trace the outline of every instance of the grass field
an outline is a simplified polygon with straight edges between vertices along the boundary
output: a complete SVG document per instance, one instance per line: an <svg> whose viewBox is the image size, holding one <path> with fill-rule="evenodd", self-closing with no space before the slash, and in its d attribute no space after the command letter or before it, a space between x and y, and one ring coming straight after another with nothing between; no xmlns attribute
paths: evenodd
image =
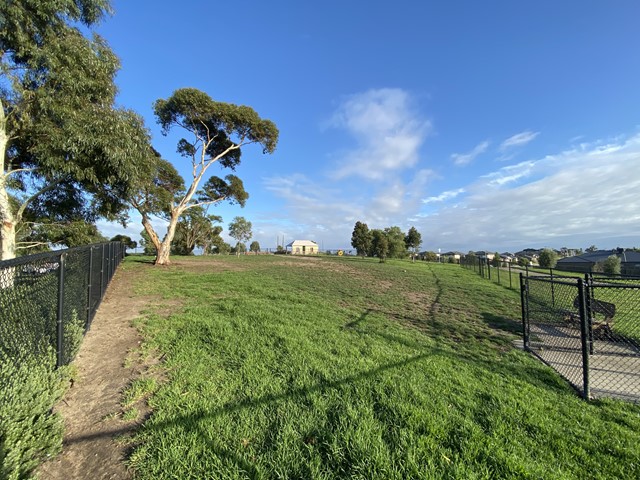
<svg viewBox="0 0 640 480"><path fill-rule="evenodd" d="M126 392L126 403L145 396L153 413L133 439L130 463L139 478L222 479L261 478L331 479L336 478L388 479L421 478L638 478L640 471L640 406L611 401L586 403L551 370L511 345L520 329L519 293L494 284L457 265L365 260L331 257L309 259L272 256L177 258L173 267L156 268L130 257L121 268L147 270L138 293L160 298L140 325L146 339L141 351L162 359L161 372L152 371Z"/></svg>

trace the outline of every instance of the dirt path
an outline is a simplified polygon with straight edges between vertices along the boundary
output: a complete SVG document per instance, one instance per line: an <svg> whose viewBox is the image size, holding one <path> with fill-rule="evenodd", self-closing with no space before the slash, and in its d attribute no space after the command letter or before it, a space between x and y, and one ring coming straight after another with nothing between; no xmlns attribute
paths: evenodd
<svg viewBox="0 0 640 480"><path fill-rule="evenodd" d="M124 387L139 374L135 368L125 368L124 363L129 351L139 346L140 338L136 329L131 326L131 322L149 302L147 298L132 295L136 279L141 274L140 270L124 270L120 268L116 273L95 316L91 329L87 334L74 364L77 369L76 380L56 409L64 417L65 429L62 454L41 466L37 475L42 479L127 479L132 477L124 464L125 446L113 440L118 436L135 428L135 423L127 424L113 415L119 411L121 393Z"/></svg>

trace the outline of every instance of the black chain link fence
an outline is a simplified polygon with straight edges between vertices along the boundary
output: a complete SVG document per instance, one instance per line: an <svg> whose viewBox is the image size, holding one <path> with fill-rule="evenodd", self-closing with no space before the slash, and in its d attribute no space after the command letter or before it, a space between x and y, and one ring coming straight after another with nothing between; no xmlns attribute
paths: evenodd
<svg viewBox="0 0 640 480"><path fill-rule="evenodd" d="M521 276L523 332L525 349L533 353L560 373L586 398L610 397L640 402L640 277L596 277L587 273L584 278L549 276Z"/></svg>
<svg viewBox="0 0 640 480"><path fill-rule="evenodd" d="M486 279L498 284L514 290L519 290L520 286L519 279L520 273L524 273L529 276L529 267L521 267L510 262L502 261L495 263L488 258L482 258L477 256L465 255L460 260L460 265L465 268L474 272Z"/></svg>
<svg viewBox="0 0 640 480"><path fill-rule="evenodd" d="M65 365L72 361L78 350L83 336L89 328L92 320L109 283L125 252L125 246L119 241L22 257L0 262L0 350L3 358L21 359L26 355L45 356L52 348L56 353L56 366Z"/></svg>

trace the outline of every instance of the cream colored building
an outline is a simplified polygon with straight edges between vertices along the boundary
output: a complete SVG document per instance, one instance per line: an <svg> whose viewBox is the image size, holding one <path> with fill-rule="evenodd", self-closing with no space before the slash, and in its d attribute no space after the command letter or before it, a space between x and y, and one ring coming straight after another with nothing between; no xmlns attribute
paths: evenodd
<svg viewBox="0 0 640 480"><path fill-rule="evenodd" d="M319 254L319 248L316 242L309 240L295 240L286 246L287 250L292 254L297 255L302 255Z"/></svg>

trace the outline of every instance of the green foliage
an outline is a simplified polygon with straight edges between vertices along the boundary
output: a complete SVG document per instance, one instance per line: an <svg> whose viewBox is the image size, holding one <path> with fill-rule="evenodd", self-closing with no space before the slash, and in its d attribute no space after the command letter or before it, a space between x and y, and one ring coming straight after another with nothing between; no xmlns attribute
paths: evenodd
<svg viewBox="0 0 640 480"><path fill-rule="evenodd" d="M175 234L171 246L171 253L181 255L193 255L193 250L197 247L201 247L206 252L222 231L222 227L213 225L213 222L218 222L222 221L221 216L207 215L204 208L195 206L189 209L181 216L177 224Z"/></svg>
<svg viewBox="0 0 640 480"><path fill-rule="evenodd" d="M213 237L210 244L206 248L205 252L209 254L215 254L226 255L230 253L232 249L231 245L227 243L218 235Z"/></svg>
<svg viewBox="0 0 640 480"><path fill-rule="evenodd" d="M421 234L417 230L416 228L412 226L405 237L404 241L407 249L411 251L415 254L419 248L422 242Z"/></svg>
<svg viewBox="0 0 640 480"><path fill-rule="evenodd" d="M384 232L387 238L388 244L388 256L391 258L405 258L407 255L407 248L405 242L405 235L400 228L396 226L384 228Z"/></svg>
<svg viewBox="0 0 640 480"><path fill-rule="evenodd" d="M53 407L63 393L63 380L65 376L65 369L55 370L54 354L52 350L42 357L23 352L20 357L8 357L0 349L0 478L12 479L29 478L32 471L41 461L58 453L62 446L63 424L60 417L52 412Z"/></svg>
<svg viewBox="0 0 640 480"><path fill-rule="evenodd" d="M228 201L231 204L238 204L243 208L250 195L245 191L243 182L240 178L234 175L227 175L225 179L215 176L210 178L203 186L202 190L198 192L199 196L197 202L207 202L216 203L223 199Z"/></svg>
<svg viewBox="0 0 640 480"><path fill-rule="evenodd" d="M518 260L518 265L522 266L526 266L530 264L530 260L525 257L519 257Z"/></svg>
<svg viewBox="0 0 640 480"><path fill-rule="evenodd" d="M220 163L224 167L233 169L240 161L240 150L231 150L227 153L223 153L234 145L231 136L237 136L239 144L254 143L261 144L265 153L272 153L276 147L279 132L273 122L261 119L253 109L249 107L214 101L206 93L193 88L177 89L167 100L159 99L154 104L154 112L164 132L168 133L173 127L178 126L196 134L200 138L213 140L205 148L207 155L213 157L223 154ZM198 151L199 145L183 138L179 143L178 151L184 156L191 157Z"/></svg>
<svg viewBox="0 0 640 480"><path fill-rule="evenodd" d="M104 40L95 35L91 38L84 37L78 22L91 27L109 10L109 2L100 0L37 1L0 2L0 53L0 70L4 79L0 96L0 138L10 138L9 142L0 145L6 155L6 162L0 165L0 188L17 200L18 208L0 208L0 222L19 226L23 220L30 223L93 222L98 216L121 220L125 218L123 197L140 168L149 137L140 117L132 112L115 107L116 86L113 81L120 64ZM56 230L44 225L37 234L45 236L51 233L48 243L57 243ZM10 232L0 242L12 243ZM40 242L28 242L24 248Z"/></svg>
<svg viewBox="0 0 640 480"><path fill-rule="evenodd" d="M102 235L95 224L77 220L79 221L74 221L55 223L45 221L23 225L19 239L19 249L23 245L27 246L34 245L43 245L48 249L48 245L69 248L87 245L94 243L106 242L107 238ZM30 247L28 253L32 253ZM24 232L29 227L28 231Z"/></svg>
<svg viewBox="0 0 640 480"><path fill-rule="evenodd" d="M238 242L235 247L232 247L231 252L236 254L238 255L247 251L247 248L245 244L241 242Z"/></svg>
<svg viewBox="0 0 640 480"><path fill-rule="evenodd" d="M110 239L110 241L121 242L124 244L127 249L133 249L137 248L137 242L133 240L129 236L121 234L118 234Z"/></svg>
<svg viewBox="0 0 640 480"><path fill-rule="evenodd" d="M501 257L499 253L495 251L493 259L491 261L491 265L494 267L499 267L501 264Z"/></svg>
<svg viewBox="0 0 640 480"><path fill-rule="evenodd" d="M598 248L594 245L592 245L587 248L586 247L586 252L591 253L598 251Z"/></svg>
<svg viewBox="0 0 640 480"><path fill-rule="evenodd" d="M438 260L438 256L436 253L436 252L431 251L427 251L424 256L424 260L430 262L437 262Z"/></svg>
<svg viewBox="0 0 640 480"><path fill-rule="evenodd" d="M245 242L249 241L252 236L252 223L248 221L242 217L235 217L229 225L229 235L233 238L239 242Z"/></svg>
<svg viewBox="0 0 640 480"><path fill-rule="evenodd" d="M184 180L173 165L169 162L163 159L157 153L150 156L149 161L145 166L137 180L136 190L131 193L128 199L132 205L143 217L156 216L166 219L170 217L171 210L173 203L185 194L185 187Z"/></svg>
<svg viewBox="0 0 640 480"><path fill-rule="evenodd" d="M144 255L152 256L157 254L157 251L146 230L142 230L140 233L141 237L140 246L142 246L144 250Z"/></svg>
<svg viewBox="0 0 640 480"><path fill-rule="evenodd" d="M557 261L557 255L555 251L551 249L546 248L542 250L539 256L538 261L539 266L543 268L555 268Z"/></svg>
<svg viewBox="0 0 640 480"><path fill-rule="evenodd" d="M371 246L372 256L378 257L381 263L384 262L389 254L389 241L387 236L384 231L377 229L371 230L372 237L372 241Z"/></svg>
<svg viewBox="0 0 640 480"><path fill-rule="evenodd" d="M367 224L357 221L354 227L351 239L351 244L356 250L358 255L365 257L371 249L372 243L372 235L367 225Z"/></svg>
<svg viewBox="0 0 640 480"><path fill-rule="evenodd" d="M85 323L84 319L79 317L77 312L74 308L71 313L71 317L64 322L63 327L63 334L64 356L69 361L73 360L77 354L79 350L84 337L84 331Z"/></svg>
<svg viewBox="0 0 640 480"><path fill-rule="evenodd" d="M258 241L253 241L250 245L249 249L250 251L255 253L259 253L261 249Z"/></svg>
<svg viewBox="0 0 640 480"><path fill-rule="evenodd" d="M621 273L621 259L616 255L610 255L604 260L603 265L603 269L602 269L605 274L612 275L617 275Z"/></svg>

